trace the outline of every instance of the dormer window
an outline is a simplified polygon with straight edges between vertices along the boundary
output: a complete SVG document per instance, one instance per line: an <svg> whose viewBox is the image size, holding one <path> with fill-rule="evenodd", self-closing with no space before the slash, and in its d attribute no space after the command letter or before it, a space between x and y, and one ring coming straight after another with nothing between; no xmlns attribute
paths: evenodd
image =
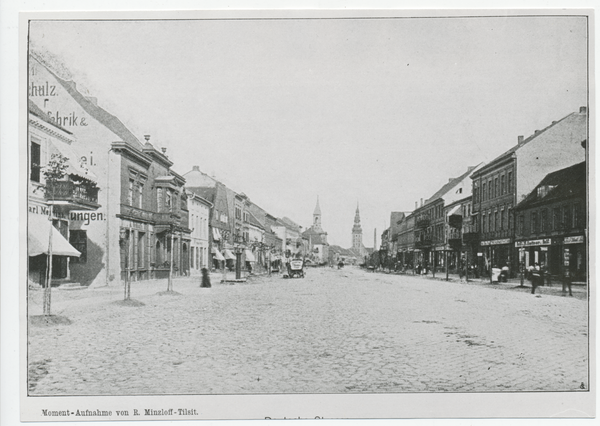
<svg viewBox="0 0 600 426"><path fill-rule="evenodd" d="M552 190L557 186L555 185L544 185L537 188L537 196L538 198L542 198L544 197Z"/></svg>

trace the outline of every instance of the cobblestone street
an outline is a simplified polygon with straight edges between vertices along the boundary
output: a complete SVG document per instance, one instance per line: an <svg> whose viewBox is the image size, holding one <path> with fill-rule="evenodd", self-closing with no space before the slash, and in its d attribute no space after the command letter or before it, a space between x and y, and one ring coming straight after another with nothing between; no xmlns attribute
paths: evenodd
<svg viewBox="0 0 600 426"><path fill-rule="evenodd" d="M30 395L239 394L262 393L465 392L506 391L568 391L588 388L588 333L587 302L584 297L574 298L548 294L533 295L526 291L505 291L480 284L468 285L405 275L374 274L349 267L342 269L308 269L306 279L284 279L279 276L251 278L247 283L219 284L220 275L212 275L212 289L199 288L199 279L182 278L174 280L174 289L180 296L158 295L166 289L166 281L132 283L132 298L145 304L137 308L113 303L122 299L122 288L103 288L74 291L53 290L52 313L70 318L72 324L29 328ZM30 291L29 315L41 314L42 291Z"/></svg>

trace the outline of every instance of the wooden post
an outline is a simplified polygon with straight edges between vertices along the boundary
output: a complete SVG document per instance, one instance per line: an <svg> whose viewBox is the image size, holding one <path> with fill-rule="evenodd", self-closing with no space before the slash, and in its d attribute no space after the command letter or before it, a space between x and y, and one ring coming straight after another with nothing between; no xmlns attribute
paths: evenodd
<svg viewBox="0 0 600 426"><path fill-rule="evenodd" d="M469 270L468 255L468 248L465 252L465 279L468 284L468 274Z"/></svg>
<svg viewBox="0 0 600 426"><path fill-rule="evenodd" d="M49 237L48 251L47 260L48 263L47 268L47 272L46 287L44 292L43 315L51 315L51 292L53 257L52 253L53 233L53 205L50 205L49 222L50 220Z"/></svg>
<svg viewBox="0 0 600 426"><path fill-rule="evenodd" d="M450 280L449 279L449 275L448 258L448 251L445 251L445 259L446 277L446 281Z"/></svg>

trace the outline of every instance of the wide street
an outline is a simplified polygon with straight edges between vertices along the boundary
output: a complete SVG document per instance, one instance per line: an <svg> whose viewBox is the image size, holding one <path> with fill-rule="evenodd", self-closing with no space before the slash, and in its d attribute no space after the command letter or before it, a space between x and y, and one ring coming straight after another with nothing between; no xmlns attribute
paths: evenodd
<svg viewBox="0 0 600 426"><path fill-rule="evenodd" d="M117 303L122 297L122 288L102 288L73 291L53 290L52 313L69 318L71 325L29 326L30 395L99 395L190 394L421 392L577 391L588 386L588 307L586 297L564 297L543 287L536 296L510 285L468 284L401 275L371 273L352 267L341 269L308 269L306 279L284 279L280 276L251 278L247 283L219 284L220 274L212 274L213 288L199 288L199 279L181 278L174 280L174 290L182 295L158 295L166 289L166 281L132 283L132 297L145 306L123 306ZM29 315L41 314L42 290L30 291Z"/></svg>

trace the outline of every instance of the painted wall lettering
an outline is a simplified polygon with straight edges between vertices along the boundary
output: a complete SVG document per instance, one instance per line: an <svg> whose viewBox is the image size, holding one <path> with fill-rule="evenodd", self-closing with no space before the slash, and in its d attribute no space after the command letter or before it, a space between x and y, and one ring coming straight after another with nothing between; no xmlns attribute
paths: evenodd
<svg viewBox="0 0 600 426"><path fill-rule="evenodd" d="M55 85L50 85L48 81L44 82L46 83L38 84L32 82L29 86L28 92L30 97L35 96L42 96L46 97L53 96L58 96L57 90Z"/></svg>
<svg viewBox="0 0 600 426"><path fill-rule="evenodd" d="M73 223L73 221L80 221L84 223L82 224L88 225L92 221L101 221L105 220L103 213L91 212L70 212L70 219Z"/></svg>
<svg viewBox="0 0 600 426"><path fill-rule="evenodd" d="M77 116L75 112L71 112L66 114L63 114L57 110L54 114L52 111L47 111L48 116L57 124L60 126L65 127L84 126L88 126L88 123L86 121L86 117L81 117Z"/></svg>

